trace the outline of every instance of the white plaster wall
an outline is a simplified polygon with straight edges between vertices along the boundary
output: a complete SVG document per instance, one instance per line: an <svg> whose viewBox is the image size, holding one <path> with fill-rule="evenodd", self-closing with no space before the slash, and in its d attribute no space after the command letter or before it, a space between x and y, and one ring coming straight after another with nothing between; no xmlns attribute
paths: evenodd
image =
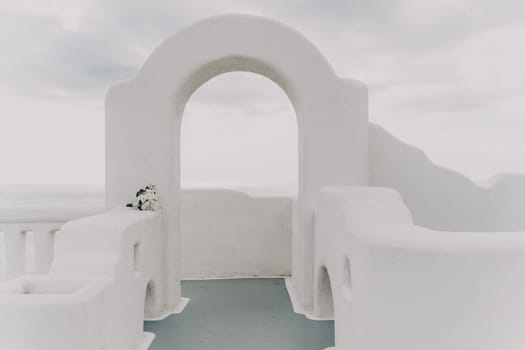
<svg viewBox="0 0 525 350"><path fill-rule="evenodd" d="M56 236L55 258L48 275L23 277L9 280L0 291L0 348L18 350L60 350L81 349L143 350L152 342L152 335L143 332L144 317L165 317L162 301L161 255L161 214L122 208L101 214L67 222ZM147 293L147 286L153 286Z"/></svg>
<svg viewBox="0 0 525 350"><path fill-rule="evenodd" d="M514 174L504 175L494 178L490 186L484 187L477 185L458 172L441 167L431 162L422 150L402 142L377 125L370 124L369 147L370 185L390 187L400 192L406 205L410 208L416 224L434 229L452 231L516 231L525 230L525 175Z"/></svg>
<svg viewBox="0 0 525 350"><path fill-rule="evenodd" d="M173 307L180 295L178 281L180 277L180 129L184 108L192 93L206 81L220 74L232 71L247 71L263 75L277 83L289 97L297 113L299 140L299 188L296 229L292 238L292 277L298 300L307 307L311 307L313 291L313 213L319 190L327 185L365 185L368 180L368 112L366 86L360 82L338 78L325 58L304 36L283 24L264 18L247 15L224 15L200 21L165 41L152 53L135 79L112 87L106 97L106 166L107 206L111 207L131 201L134 191L147 183L154 183L158 186L164 211L164 260L163 271L166 281L166 308ZM144 141L144 130L151 138Z"/></svg>
<svg viewBox="0 0 525 350"><path fill-rule="evenodd" d="M181 223L182 277L187 279L196 278L257 276L285 276L291 273L291 197L254 197L244 193L228 190L186 190L182 191Z"/></svg>
<svg viewBox="0 0 525 350"><path fill-rule="evenodd" d="M181 191L181 212L182 278L236 277L243 276L288 276L291 271L291 258L292 220L291 215L292 197L287 193L263 187L252 187L239 190L228 190L204 188L196 189L185 189ZM65 221L87 216L102 210L99 206L83 206L82 211L76 212L69 210L61 211L62 203L54 205L26 206L22 207L12 206L0 207L0 280L4 274L6 253L1 223L14 223L20 227L17 232L27 228L38 228L41 222L53 222L56 218ZM31 245L25 244L27 264L35 252L30 250ZM39 221L33 223L34 218Z"/></svg>
<svg viewBox="0 0 525 350"><path fill-rule="evenodd" d="M332 188L323 190L316 217L316 264L318 286L315 307L316 315L325 316L332 300L335 319L335 348L340 349L357 349L378 350L382 349L433 350L451 349L474 350L520 350L525 342L525 304L522 297L525 292L525 277L521 272L525 266L525 236L523 232L456 232L432 230L413 224L410 213L397 192L391 189L368 187L364 188Z"/></svg>
<svg viewBox="0 0 525 350"><path fill-rule="evenodd" d="M104 349L107 345L104 338L104 317L105 301L109 284L108 279L102 278L73 277L65 276L56 277L46 276L28 276L10 280L0 286L0 348L12 350L64 350L75 349L81 350ZM135 339L135 334L130 334L130 338ZM122 347L113 347L117 349L127 349ZM120 340L126 343L127 339Z"/></svg>

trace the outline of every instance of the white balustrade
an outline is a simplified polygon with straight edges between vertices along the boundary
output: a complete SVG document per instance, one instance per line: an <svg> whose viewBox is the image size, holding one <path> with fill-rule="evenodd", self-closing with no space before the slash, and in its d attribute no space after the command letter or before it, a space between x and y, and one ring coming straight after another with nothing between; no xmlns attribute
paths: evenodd
<svg viewBox="0 0 525 350"><path fill-rule="evenodd" d="M59 222L29 222L27 223L0 223L0 279L8 279L25 274L43 274L47 273L53 259L54 243L54 236L59 230L63 223Z"/></svg>

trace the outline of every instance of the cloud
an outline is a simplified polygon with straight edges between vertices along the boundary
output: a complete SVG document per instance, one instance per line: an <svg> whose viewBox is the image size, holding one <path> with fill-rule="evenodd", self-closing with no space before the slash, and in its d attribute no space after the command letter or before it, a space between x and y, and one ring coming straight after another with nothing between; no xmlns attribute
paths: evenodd
<svg viewBox="0 0 525 350"><path fill-rule="evenodd" d="M0 68L4 88L27 94L53 94L59 91L70 94L96 94L98 99L112 82L132 77L141 65L145 57L166 35L178 29L178 16L175 8L167 1L159 1L148 4L144 2L102 1L94 1L88 5L82 17L75 13L72 20L66 13L59 16L45 12L40 15L30 12L12 12L4 10L0 15L0 40L3 59Z"/></svg>
<svg viewBox="0 0 525 350"><path fill-rule="evenodd" d="M362 80L370 86L371 120L384 125L406 141L415 143L446 164L452 148L467 155L475 145L486 144L486 163L493 161L494 166L472 166L471 175L482 179L498 169L525 171L524 146L517 130L525 131L523 113L525 102L524 69L525 3L517 0L374 0L328 0L324 1L298 0L151 1L123 0L51 0L45 1L18 0L0 5L0 94L18 95L26 101L36 98L51 101L90 101L103 115L102 104L106 89L116 81L133 77L152 50L163 40L187 25L202 18L227 12L242 12L263 15L277 19L304 33L328 58L338 75ZM260 117L283 113L289 106L273 83L239 74L223 77L196 92L191 101L194 113L210 115L217 114L226 120L229 115ZM504 169L501 161L495 158L508 159ZM459 167L462 162L454 160L451 164ZM500 157L505 148L509 157Z"/></svg>

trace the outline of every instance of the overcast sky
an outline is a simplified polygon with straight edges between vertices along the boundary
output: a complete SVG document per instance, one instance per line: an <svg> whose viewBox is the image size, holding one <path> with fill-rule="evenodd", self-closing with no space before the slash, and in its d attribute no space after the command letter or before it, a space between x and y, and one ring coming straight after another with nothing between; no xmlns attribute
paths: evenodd
<svg viewBox="0 0 525 350"><path fill-rule="evenodd" d="M25 183L101 184L104 180L104 95L109 86L116 81L133 77L150 52L163 40L196 20L221 13L234 12L264 15L284 22L306 35L326 56L339 76L363 80L370 88L370 118L404 141L422 147L434 162L462 171L472 179L483 181L500 172L525 172L525 2L510 0L347 0L301 0L143 1L121 0L2 0L0 6L0 184ZM187 182L200 182L285 184L295 181L297 168L297 136L293 110L283 92L268 79L245 73L231 73L214 79L197 91L186 109L183 130L183 179Z"/></svg>

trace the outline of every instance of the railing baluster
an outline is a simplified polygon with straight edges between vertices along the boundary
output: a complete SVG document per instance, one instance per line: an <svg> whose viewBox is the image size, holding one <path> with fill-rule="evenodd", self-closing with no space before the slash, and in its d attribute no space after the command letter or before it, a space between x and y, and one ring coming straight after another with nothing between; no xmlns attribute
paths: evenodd
<svg viewBox="0 0 525 350"><path fill-rule="evenodd" d="M54 254L54 236L56 231L56 227L48 224L46 225L35 225L33 230L34 234L35 252L35 273L40 274L46 274L49 270Z"/></svg>
<svg viewBox="0 0 525 350"><path fill-rule="evenodd" d="M22 275L25 273L25 233L19 225L8 225L4 225L4 236L6 247L6 277L7 279Z"/></svg>
<svg viewBox="0 0 525 350"><path fill-rule="evenodd" d="M0 280L13 278L27 273L38 274L46 274L48 273L54 257L54 245L55 235L63 223L48 222L46 223L0 223Z"/></svg>
<svg viewBox="0 0 525 350"><path fill-rule="evenodd" d="M35 243L35 235L32 229L25 231L25 256L24 269L25 273L31 274L35 273L36 269L36 265L35 256L36 255L35 248L36 250Z"/></svg>

